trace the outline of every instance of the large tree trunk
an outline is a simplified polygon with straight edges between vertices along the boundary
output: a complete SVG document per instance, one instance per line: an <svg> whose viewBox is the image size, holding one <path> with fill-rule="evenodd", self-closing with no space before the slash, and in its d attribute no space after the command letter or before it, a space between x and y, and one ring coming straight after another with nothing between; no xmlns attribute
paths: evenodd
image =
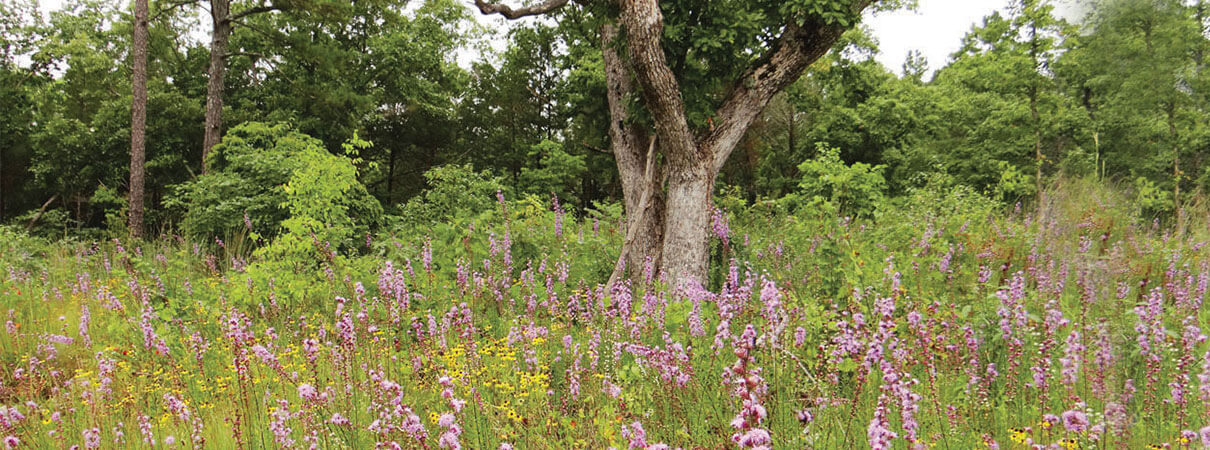
<svg viewBox="0 0 1210 450"><path fill-rule="evenodd" d="M147 71L148 19L149 13L148 0L135 0L135 20L132 45L132 109L129 209L129 230L132 238L143 237L144 200L144 177L147 91Z"/></svg>
<svg viewBox="0 0 1210 450"><path fill-rule="evenodd" d="M711 199L716 171L710 165L702 164L697 167L684 168L673 173L669 178L668 185L662 270L668 281L677 287L685 283L707 283L709 239L709 223L712 206Z"/></svg>
<svg viewBox="0 0 1210 450"><path fill-rule="evenodd" d="M657 0L620 0L620 22L625 28L630 58L647 109L652 117L665 165L667 189L664 237L661 272L667 282L677 287L687 282L706 282L708 257L708 231L711 198L715 177L751 124L774 96L799 77L808 65L826 53L845 30L844 26L814 17L801 24L788 23L770 53L755 66L746 70L715 112L716 125L701 137L696 137L689 127L678 81L668 65L662 45L663 17ZM853 6L857 12L869 5L869 1L857 1Z"/></svg>
<svg viewBox="0 0 1210 450"><path fill-rule="evenodd" d="M610 146L617 165L622 186L627 221L624 244L610 282L611 286L624 272L637 279L649 258L653 267L660 267L664 232L664 195L661 181L662 177L654 142L645 130L634 124L628 123L629 115L626 105L626 98L634 93L628 68L616 51L617 28L611 24L601 27L603 59L606 74L607 98L611 119L609 127Z"/></svg>
<svg viewBox="0 0 1210 450"><path fill-rule="evenodd" d="M204 139L202 153L202 174L207 172L207 158L212 147L221 140L222 130L222 116L225 68L225 62L231 30L230 13L230 0L210 0L212 22L213 26L211 39L206 104Z"/></svg>
<svg viewBox="0 0 1210 450"><path fill-rule="evenodd" d="M661 253L661 275L675 288L687 282L705 282L708 251L707 230L710 206L710 197L716 172L714 156L707 148L698 146L687 122L678 82L668 65L661 43L662 27L662 15L656 0L623 0L621 20L626 29L628 45L637 80L642 86L643 99L654 120L658 144L665 156L668 183L664 221L663 249Z"/></svg>

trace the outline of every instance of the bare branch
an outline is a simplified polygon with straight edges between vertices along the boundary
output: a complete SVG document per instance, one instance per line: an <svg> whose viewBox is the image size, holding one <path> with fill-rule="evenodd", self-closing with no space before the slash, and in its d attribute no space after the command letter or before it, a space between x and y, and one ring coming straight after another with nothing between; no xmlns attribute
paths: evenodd
<svg viewBox="0 0 1210 450"><path fill-rule="evenodd" d="M612 289L623 274L628 251L632 251L633 244L640 224L644 220L647 208L653 193L655 173L655 160L656 136L650 139L646 160L646 166L643 177L644 181L642 193L638 205L637 212L633 213L634 217L627 217L627 231L622 250L619 255L618 260L606 286L608 289Z"/></svg>
<svg viewBox="0 0 1210 450"><path fill-rule="evenodd" d="M262 53L252 52L245 52L239 51L241 52L228 52L223 55L224 58L228 58L236 56L248 56L252 58L257 59L264 58L264 55Z"/></svg>
<svg viewBox="0 0 1210 450"><path fill-rule="evenodd" d="M236 21L242 18L250 15L274 11L281 10L281 7L270 5L261 5L263 6L252 7L236 13L229 15L227 20L232 21Z"/></svg>
<svg viewBox="0 0 1210 450"><path fill-rule="evenodd" d="M185 6L197 4L200 0L184 0L180 1L172 2L168 7L157 10L155 15L152 16L149 21L155 21L163 15L171 11Z"/></svg>
<svg viewBox="0 0 1210 450"><path fill-rule="evenodd" d="M593 151L610 155L614 155L611 151L600 147L594 146L590 144L586 141L581 141L581 145L586 148Z"/></svg>
<svg viewBox="0 0 1210 450"><path fill-rule="evenodd" d="M498 14L510 20L514 20L524 17L545 14L561 8L567 4L569 0L548 0L540 4L514 9L506 5L498 3L488 3L483 0L474 0L476 6L483 15Z"/></svg>

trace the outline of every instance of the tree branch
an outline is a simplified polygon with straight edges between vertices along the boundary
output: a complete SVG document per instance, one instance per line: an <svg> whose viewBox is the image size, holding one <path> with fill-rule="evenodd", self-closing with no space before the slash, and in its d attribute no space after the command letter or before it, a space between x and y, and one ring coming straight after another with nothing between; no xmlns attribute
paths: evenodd
<svg viewBox="0 0 1210 450"><path fill-rule="evenodd" d="M685 168L696 166L711 156L707 153L702 153L697 145L686 119L684 105L679 85L675 75L669 67L662 44L663 17L657 0L620 0L620 19L625 29L631 64L648 110L655 123L656 134L660 137L662 153L667 157L666 161L669 165ZM673 172L684 174L688 171L674 170Z"/></svg>
<svg viewBox="0 0 1210 450"><path fill-rule="evenodd" d="M185 0L181 1L172 2L168 7L157 10L155 15L150 18L149 22L155 21L164 14L176 9L189 5L197 4L200 0Z"/></svg>
<svg viewBox="0 0 1210 450"><path fill-rule="evenodd" d="M769 52L741 75L713 117L718 121L714 129L703 137L699 145L714 155L714 170L719 171L735 147L753 121L776 94L798 79L809 66L825 54L848 28L839 24L824 22L821 18L811 17L801 25L792 23L787 25ZM873 0L862 0L854 3L854 13L859 15Z"/></svg>
<svg viewBox="0 0 1210 450"><path fill-rule="evenodd" d="M581 141L580 144L584 147L590 150L601 153L613 156L612 152L606 149L594 146L590 144L586 141Z"/></svg>
<svg viewBox="0 0 1210 450"><path fill-rule="evenodd" d="M229 58L235 56L248 56L254 58L264 58L264 54L253 52L245 52L239 51L241 52L228 52L223 55L224 58Z"/></svg>
<svg viewBox="0 0 1210 450"><path fill-rule="evenodd" d="M261 5L263 6L252 7L236 13L228 15L227 21L236 21L242 18L250 15L268 12L281 10L281 7L270 5Z"/></svg>
<svg viewBox="0 0 1210 450"><path fill-rule="evenodd" d="M639 226L643 222L651 198L653 194L655 171L655 159L656 137L651 137L647 152L645 168L643 176L643 189L638 205L637 212L631 213L634 217L627 217L627 231L623 245L614 269L606 285L611 290L623 275L628 257L628 252L633 251L633 246Z"/></svg>
<svg viewBox="0 0 1210 450"><path fill-rule="evenodd" d="M540 4L514 9L506 5L498 3L488 3L483 0L474 0L475 5L483 15L498 14L510 20L514 20L524 17L545 14L561 8L567 4L569 0L548 0Z"/></svg>

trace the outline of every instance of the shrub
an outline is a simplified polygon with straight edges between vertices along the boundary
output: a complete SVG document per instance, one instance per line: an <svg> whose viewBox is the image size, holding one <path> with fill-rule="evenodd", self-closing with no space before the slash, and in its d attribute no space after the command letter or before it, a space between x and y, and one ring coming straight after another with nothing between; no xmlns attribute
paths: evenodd
<svg viewBox="0 0 1210 450"><path fill-rule="evenodd" d="M333 155L323 148L321 142L286 125L249 122L232 128L211 153L208 160L210 172L177 187L175 195L166 202L169 206L184 208L182 227L188 235L205 238L228 235L246 231L265 238L276 236L284 226L291 231L301 233L321 231L317 236L334 244L345 244L350 237L362 235L381 219L381 207L356 178L356 168L348 157Z"/></svg>
<svg viewBox="0 0 1210 450"><path fill-rule="evenodd" d="M564 150L561 144L548 140L543 141L531 147L529 157L540 161L539 167L522 169L520 175L521 186L526 186L526 192L542 196L557 195L561 201L567 204L577 204L580 200L576 193L582 178L587 169L582 155L571 155Z"/></svg>
<svg viewBox="0 0 1210 450"><path fill-rule="evenodd" d="M438 223L446 223L458 218L466 219L494 209L496 201L495 193L504 189L500 180L489 171L477 172L469 165L446 165L429 169L424 175L430 187L401 206L401 217L403 225L416 227Z"/></svg>
<svg viewBox="0 0 1210 450"><path fill-rule="evenodd" d="M799 198L791 197L793 202L801 202L814 207L827 206L835 208L839 214L863 217L871 217L882 200L886 185L883 173L885 169L884 165L873 166L863 163L846 164L840 159L838 150L821 143L817 144L818 156L799 165L801 176L799 183Z"/></svg>

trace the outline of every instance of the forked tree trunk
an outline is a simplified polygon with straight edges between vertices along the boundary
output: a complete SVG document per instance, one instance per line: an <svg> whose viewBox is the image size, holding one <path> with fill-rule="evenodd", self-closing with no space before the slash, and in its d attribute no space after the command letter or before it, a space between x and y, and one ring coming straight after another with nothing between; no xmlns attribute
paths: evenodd
<svg viewBox="0 0 1210 450"><path fill-rule="evenodd" d="M662 187L662 168L659 164L656 143L643 128L629 122L629 114L626 107L626 99L634 93L629 69L617 53L617 28L611 24L601 27L603 60L606 75L607 99L611 119L609 128L610 146L616 161L622 186L626 218L627 222L624 243L609 284L615 282L625 273L634 278L640 277L649 257L653 267L660 268L664 233L664 193Z"/></svg>
<svg viewBox="0 0 1210 450"><path fill-rule="evenodd" d="M661 43L662 27L662 14L655 0L623 0L621 18L627 34L627 42L636 78L642 86L641 92L645 103L654 120L658 143L666 158L667 182L663 242L660 267L661 275L675 288L687 282L705 282L708 251L707 228L714 177L714 155L706 148L699 146L687 122L678 82L668 65Z"/></svg>
<svg viewBox="0 0 1210 450"><path fill-rule="evenodd" d="M826 53L847 28L842 22L816 17L788 19L770 51L743 71L712 116L716 125L696 137L688 123L678 81L668 64L662 44L663 18L658 0L618 0L618 25L624 28L629 57L624 65L613 44L619 33L611 24L601 30L610 114L610 140L622 180L630 230L617 267L630 260L632 274L659 245L658 266L665 281L676 288L688 282L705 282L707 273L708 237L711 195L716 175L746 131L774 95L799 78L807 66ZM634 73L646 109L654 123L656 148L649 139L639 139L647 133L630 125L624 99L631 93L629 71ZM568 0L549 0L519 8L478 0L473 1L482 14L499 14L509 19L546 14L568 5ZM855 17L874 0L850 0L849 7ZM611 285L621 273L619 268L610 279ZM644 142L649 152L641 153Z"/></svg>
<svg viewBox="0 0 1210 450"><path fill-rule="evenodd" d="M129 230L132 238L138 238L143 236L145 145L147 89L147 70L148 20L149 13L148 0L135 0L135 22L133 31L132 50L132 109L129 209Z"/></svg>
<svg viewBox="0 0 1210 450"><path fill-rule="evenodd" d="M222 115L226 57L231 30L230 13L230 0L210 0L212 24L213 28L211 38L205 118L205 125L202 155L202 174L207 173L207 160L210 150L221 140L222 132Z"/></svg>

